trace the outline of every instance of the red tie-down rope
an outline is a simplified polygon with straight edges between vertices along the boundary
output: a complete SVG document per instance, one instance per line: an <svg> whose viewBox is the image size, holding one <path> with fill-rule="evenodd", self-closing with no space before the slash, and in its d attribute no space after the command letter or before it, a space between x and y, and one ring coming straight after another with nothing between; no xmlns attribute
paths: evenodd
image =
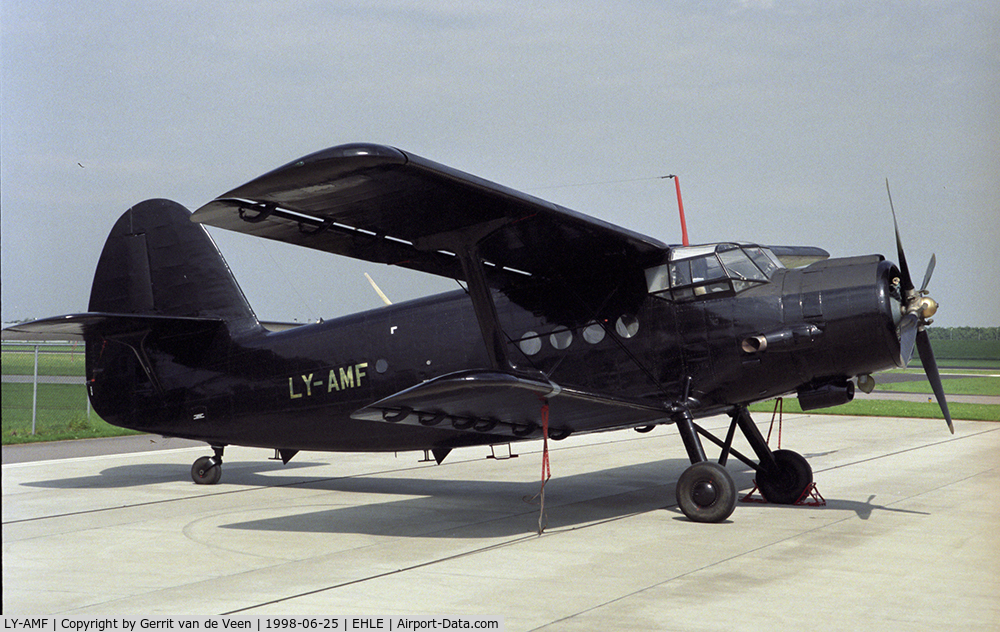
<svg viewBox="0 0 1000 632"><path fill-rule="evenodd" d="M540 500L540 511L538 525L538 532L540 536L545 527L545 484L551 477L551 472L549 459L548 440L548 431L549 409L547 401L544 401L541 410L541 417L543 436L543 449L541 475L541 486L538 496Z"/></svg>
<svg viewBox="0 0 1000 632"><path fill-rule="evenodd" d="M781 439L783 415L783 398L779 397L776 401L769 428L766 443L769 444L776 417L778 421L778 438L777 449L781 449Z"/></svg>
<svg viewBox="0 0 1000 632"><path fill-rule="evenodd" d="M543 436L543 449L542 460L541 483L539 492L530 498L526 496L523 500L526 502L531 503L538 499L540 506L540 510L538 524L538 534L541 535L546 525L544 501L545 495L545 484L551 477L551 473L549 460L548 439L548 425L549 409L547 400L542 400L541 414L541 421Z"/></svg>

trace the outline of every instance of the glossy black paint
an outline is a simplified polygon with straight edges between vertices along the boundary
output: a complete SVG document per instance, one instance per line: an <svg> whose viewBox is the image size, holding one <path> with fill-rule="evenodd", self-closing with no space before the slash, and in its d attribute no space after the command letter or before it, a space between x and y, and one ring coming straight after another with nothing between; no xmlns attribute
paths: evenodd
<svg viewBox="0 0 1000 632"><path fill-rule="evenodd" d="M450 278L468 280L462 252L473 248L479 258L492 264L482 267L488 283L519 305L561 324L578 324L589 306L603 306L605 311L636 310L643 294L640 276L635 287L623 288L638 265L663 253L664 243L395 148L359 143L330 148L289 163L228 192L197 210L193 220L214 226L359 259L405 267Z"/></svg>
<svg viewBox="0 0 1000 632"><path fill-rule="evenodd" d="M857 375L892 366L898 354L889 294L894 268L877 256L825 261L803 269L779 269L769 281L738 293L677 303L644 293L634 312L618 314L639 325L633 336L623 338L611 317L571 325L525 308L498 290L491 293L511 364L524 379L519 385L486 378L491 361L470 296L458 291L274 333L259 325L210 238L181 206L160 199L135 206L116 224L101 259L92 292L91 312L115 314L81 328L87 341L88 377L94 409L109 423L151 432L203 440L213 445L237 444L289 450L394 451L499 443L539 436L537 424L543 399L550 403L552 433L586 432L670 421L679 405L696 417L730 410L733 406L786 393L843 383ZM431 426L433 409L420 419L416 409L365 407L427 383L433 386L405 401L438 402L450 413ZM741 343L751 336L793 331L763 351L746 352ZM528 332L539 334L540 351L527 356L517 342ZM605 334L596 344L585 340L584 328L597 323ZM643 284L640 268L622 282L632 289ZM474 374L449 382L442 377L471 370Z"/></svg>

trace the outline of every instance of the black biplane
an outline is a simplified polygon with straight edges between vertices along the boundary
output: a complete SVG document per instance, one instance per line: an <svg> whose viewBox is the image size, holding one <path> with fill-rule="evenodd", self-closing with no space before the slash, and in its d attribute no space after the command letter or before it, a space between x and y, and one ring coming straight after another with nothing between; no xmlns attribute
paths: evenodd
<svg viewBox="0 0 1000 632"><path fill-rule="evenodd" d="M925 327L937 306L925 293L934 258L919 291L912 282L896 227L899 268L879 255L834 259L816 247L767 247L741 242L675 247L396 149L372 144L350 144L306 156L231 190L192 213L168 199L144 201L125 212L111 231L96 269L88 312L18 325L18 332L81 337L86 342L86 383L93 408L104 419L117 426L208 442L215 454L196 460L191 472L196 483L218 483L226 444L274 448L286 464L298 451L431 451L439 463L454 448L631 428L645 432L659 424L675 424L692 463L676 484L680 508L692 521L725 521L735 508L737 489L725 466L730 454L754 469L762 496L775 503L796 503L813 481L809 463L794 451L770 449L746 409L753 402L796 392L804 411L850 402L856 385L869 389L874 371L907 364L915 344L949 426L951 422ZM455 279L459 290L327 321L276 331L261 325L203 224ZM725 439L714 437L694 420L725 413L733 419ZM736 429L746 437L756 461L732 449ZM707 460L701 437L721 447L719 463Z"/></svg>

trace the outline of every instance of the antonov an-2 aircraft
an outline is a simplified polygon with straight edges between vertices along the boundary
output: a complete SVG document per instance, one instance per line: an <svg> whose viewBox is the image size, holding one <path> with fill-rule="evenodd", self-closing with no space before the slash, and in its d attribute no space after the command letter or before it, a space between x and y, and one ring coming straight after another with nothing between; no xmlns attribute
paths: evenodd
<svg viewBox="0 0 1000 632"><path fill-rule="evenodd" d="M722 522L733 513L738 491L724 464L731 454L755 469L758 488L768 502L796 503L813 482L811 468L803 457L789 450L771 450L746 409L753 402L795 393L804 411L850 402L856 387L871 388L873 372L908 363L915 344L949 426L951 421L925 327L938 305L925 294L934 258L919 291L911 280L896 227L899 267L877 255L833 259L820 248L767 247L741 242L673 246L399 150L372 144L349 144L310 154L230 191L193 212L163 198L145 201L126 211L112 229L98 263L88 312L17 325L20 333L73 335L86 341L86 378L93 409L112 425L207 442L215 452L193 463L195 483L218 483L226 444L274 448L286 463L298 451L431 451L439 463L452 448L674 424L692 464L679 478L676 495L682 512L693 521ZM272 332L259 322L203 224L459 280L463 289L322 322ZM727 436L720 440L696 424L695 419L722 413L733 418ZM756 461L731 449L736 428L746 437ZM707 460L701 437L721 446L720 463Z"/></svg>

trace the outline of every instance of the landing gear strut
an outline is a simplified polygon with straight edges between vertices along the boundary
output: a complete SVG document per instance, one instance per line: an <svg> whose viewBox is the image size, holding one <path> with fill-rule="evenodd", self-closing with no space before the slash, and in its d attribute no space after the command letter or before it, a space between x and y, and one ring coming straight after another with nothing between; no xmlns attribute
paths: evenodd
<svg viewBox="0 0 1000 632"><path fill-rule="evenodd" d="M220 480L222 475L222 461L224 446L212 446L215 455L211 457L201 457L194 462L191 469L191 475L193 480L196 484L209 485L217 484Z"/></svg>
<svg viewBox="0 0 1000 632"><path fill-rule="evenodd" d="M725 467L729 456L733 455L756 471L756 482L762 496L769 502L777 504L794 504L804 496L813 482L811 469L804 457L790 450L771 450L744 406L739 406L732 414L732 422L724 442L695 424L689 410L681 409L675 413L674 419L692 464L681 476L677 483L676 494L681 511L691 520L698 522L723 522L733 513L737 500L735 483ZM741 430L759 460L755 463L731 447L737 426ZM718 465L707 460L699 435L703 436L723 449Z"/></svg>

